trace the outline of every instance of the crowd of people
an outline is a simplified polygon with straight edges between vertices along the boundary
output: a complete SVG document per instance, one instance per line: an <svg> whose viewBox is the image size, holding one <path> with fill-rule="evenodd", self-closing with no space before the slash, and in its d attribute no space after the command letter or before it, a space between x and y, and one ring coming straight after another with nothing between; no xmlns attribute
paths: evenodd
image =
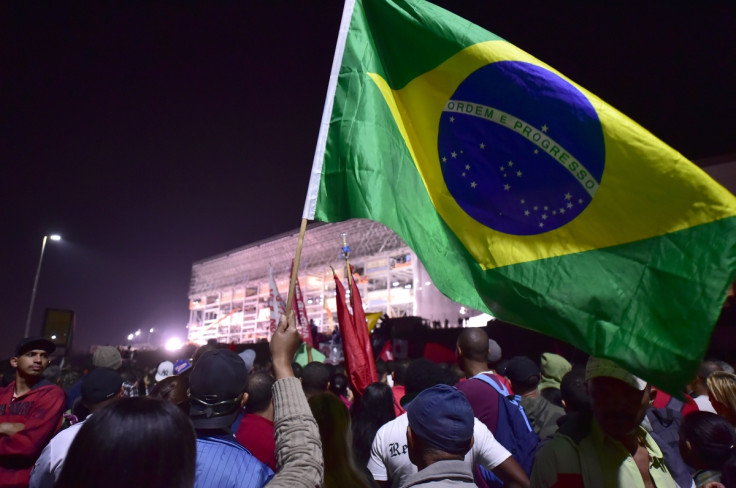
<svg viewBox="0 0 736 488"><path fill-rule="evenodd" d="M343 367L314 362L301 366L292 362L301 340L291 314L280 323L270 342L271 357L267 364L256 364L253 350L240 353L213 344L201 347L189 358L161 363L146 384L127 373L120 352L114 347L98 347L92 358L94 367L80 378L48 365L56 346L44 338L23 338L17 345L11 363L15 376L0 392L0 487L322 487L443 487L447 486L562 487L736 487L736 376L730 364L715 360L704 361L696 376L679 395L671 396L607 359L592 357L583 364L571 364L566 358L549 352L537 357L502 357L501 348L482 328L464 328L458 336L455 364L440 364L424 358L376 364L379 381L355 392Z"/></svg>

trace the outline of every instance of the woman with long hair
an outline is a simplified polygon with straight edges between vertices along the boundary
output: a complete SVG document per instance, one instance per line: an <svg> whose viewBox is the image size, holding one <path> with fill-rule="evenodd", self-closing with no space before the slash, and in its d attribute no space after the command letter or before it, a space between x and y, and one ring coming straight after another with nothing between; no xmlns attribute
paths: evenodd
<svg viewBox="0 0 736 488"><path fill-rule="evenodd" d="M736 426L736 375L721 371L710 373L706 382L709 393L709 398L717 414L721 416L730 422L732 426Z"/></svg>
<svg viewBox="0 0 736 488"><path fill-rule="evenodd" d="M144 397L132 397L119 400L97 411L85 422L70 447L56 487L61 488L83 487L88 488L157 488L161 487L180 488L190 488L194 485L196 442L194 429L188 417L172 403L161 400Z"/></svg>
<svg viewBox="0 0 736 488"><path fill-rule="evenodd" d="M693 468L698 470L693 477L697 488L708 486L718 486L711 483L720 483L727 488L736 487L736 432L731 424L725 419L713 413L704 411L698 411L685 416L680 426L680 452L684 461Z"/></svg>
<svg viewBox="0 0 736 488"><path fill-rule="evenodd" d="M381 426L395 418L394 402L392 390L387 384L380 382L375 382L366 387L364 393L354 401L351 409L352 429L356 462L361 468L366 468L370 457L371 446L376 433Z"/></svg>
<svg viewBox="0 0 736 488"><path fill-rule="evenodd" d="M318 425L322 444L324 463L324 488L361 487L368 488L374 486L363 470L356 466L353 453L350 415L347 408L341 400L331 392L314 394L308 399L310 407Z"/></svg>

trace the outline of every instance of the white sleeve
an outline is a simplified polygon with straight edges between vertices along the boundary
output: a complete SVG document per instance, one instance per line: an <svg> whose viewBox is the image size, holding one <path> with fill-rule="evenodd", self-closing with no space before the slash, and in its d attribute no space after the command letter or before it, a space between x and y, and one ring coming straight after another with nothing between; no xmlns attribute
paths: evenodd
<svg viewBox="0 0 736 488"><path fill-rule="evenodd" d="M371 454L367 466L373 477L377 481L387 481L388 477L386 465L384 460L383 445L382 441L383 437L384 426L377 431L371 446Z"/></svg>
<svg viewBox="0 0 736 488"><path fill-rule="evenodd" d="M497 441L490 430L482 422L475 418L474 421L474 444L469 454L472 455L472 465L478 464L489 470L493 469L499 465L512 455L506 448Z"/></svg>
<svg viewBox="0 0 736 488"><path fill-rule="evenodd" d="M31 473L29 486L32 488L53 488L55 481L54 473L52 472L50 462L50 446L46 445L40 456L35 463Z"/></svg>

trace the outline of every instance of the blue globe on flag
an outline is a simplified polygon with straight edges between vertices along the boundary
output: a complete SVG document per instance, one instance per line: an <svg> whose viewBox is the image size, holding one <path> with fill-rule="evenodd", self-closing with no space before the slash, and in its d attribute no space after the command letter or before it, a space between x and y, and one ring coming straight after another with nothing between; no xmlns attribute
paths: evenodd
<svg viewBox="0 0 736 488"><path fill-rule="evenodd" d="M597 114L587 98L575 87L559 76L541 67L525 62L503 61L486 65L472 73L463 81L447 103L440 119L438 149L443 177L450 192L460 207L475 220L492 229L512 235L536 235L562 227L580 215L591 202L601 182L605 163L605 150L602 130Z"/></svg>

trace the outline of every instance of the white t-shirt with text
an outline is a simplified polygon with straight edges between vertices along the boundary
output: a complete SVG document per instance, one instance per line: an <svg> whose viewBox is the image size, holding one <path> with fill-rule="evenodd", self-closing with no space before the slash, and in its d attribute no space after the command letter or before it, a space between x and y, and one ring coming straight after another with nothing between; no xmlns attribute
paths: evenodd
<svg viewBox="0 0 736 488"><path fill-rule="evenodd" d="M406 433L408 425L408 419L407 414L403 414L382 426L378 431L373 441L371 449L371 456L368 463L368 468L375 480L380 481L392 480L392 488L400 487L407 477L417 472L417 467L409 461ZM496 467L512 455L499 443L487 427L475 417L474 422L474 445L465 457L465 461L473 465L479 464L490 470Z"/></svg>

